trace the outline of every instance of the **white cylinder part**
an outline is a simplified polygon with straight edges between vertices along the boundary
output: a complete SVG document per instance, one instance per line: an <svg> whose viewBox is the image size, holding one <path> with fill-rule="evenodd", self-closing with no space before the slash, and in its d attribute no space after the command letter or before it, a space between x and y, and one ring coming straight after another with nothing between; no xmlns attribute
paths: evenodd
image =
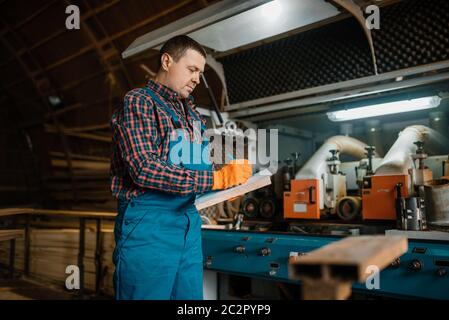
<svg viewBox="0 0 449 320"><path fill-rule="evenodd" d="M354 138L346 136L337 135L326 140L323 144L306 163L295 175L295 179L320 179L327 170L327 159L331 157L330 150L339 150L340 154L348 154L362 160L365 156L366 149L365 151L366 144Z"/></svg>
<svg viewBox="0 0 449 320"><path fill-rule="evenodd" d="M445 145L447 138L444 137L436 131L423 125L414 125L408 127L401 131L398 138L385 156L383 160L375 172L375 175L386 175L409 174L408 170L413 167L413 158L410 156L416 152L417 147L414 142L419 141L426 142L425 150L428 143L429 150L436 147L440 149L446 147Z"/></svg>

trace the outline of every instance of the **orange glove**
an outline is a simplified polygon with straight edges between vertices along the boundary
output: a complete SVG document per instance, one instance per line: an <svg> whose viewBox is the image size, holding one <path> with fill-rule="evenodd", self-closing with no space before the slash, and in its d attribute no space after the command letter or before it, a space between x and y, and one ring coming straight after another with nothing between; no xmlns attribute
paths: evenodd
<svg viewBox="0 0 449 320"><path fill-rule="evenodd" d="M252 174L252 169L249 161L245 159L239 160L232 160L225 166L219 170L213 172L213 185L212 190L226 189L240 184L245 183Z"/></svg>

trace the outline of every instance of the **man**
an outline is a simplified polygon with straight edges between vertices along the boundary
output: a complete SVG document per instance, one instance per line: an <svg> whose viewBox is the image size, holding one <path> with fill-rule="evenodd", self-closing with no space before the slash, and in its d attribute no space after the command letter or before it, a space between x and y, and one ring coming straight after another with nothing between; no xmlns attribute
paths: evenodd
<svg viewBox="0 0 449 320"><path fill-rule="evenodd" d="M202 46L187 36L177 36L167 41L160 51L160 67L154 80L150 80L145 87L132 90L125 95L123 109L117 111L112 117L111 124L113 132L113 151L111 169L111 191L118 200L118 213L114 229L116 244L113 258L115 266L114 283L117 299L202 299L202 267L201 220L194 204L196 194L212 190L225 189L246 182L251 174L251 167L247 161L232 161L215 172L208 161L199 163L191 159L175 160L172 156L175 144L172 138L173 132L181 130L192 140L188 148L200 145L202 149L208 146L204 141L195 141L194 122L199 120L204 131L204 125L190 95L199 83L201 74L204 70L206 54Z"/></svg>

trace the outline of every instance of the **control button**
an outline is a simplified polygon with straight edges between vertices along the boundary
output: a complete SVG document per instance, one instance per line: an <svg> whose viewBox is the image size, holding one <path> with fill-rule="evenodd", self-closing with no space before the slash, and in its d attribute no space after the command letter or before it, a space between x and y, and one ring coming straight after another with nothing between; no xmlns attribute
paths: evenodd
<svg viewBox="0 0 449 320"><path fill-rule="evenodd" d="M419 260L415 259L414 261L413 259L409 266L409 269L414 271L418 271L422 269L422 262Z"/></svg>
<svg viewBox="0 0 449 320"><path fill-rule="evenodd" d="M442 277L446 275L447 274L447 270L443 268L438 268L436 274L437 272L437 276Z"/></svg>
<svg viewBox="0 0 449 320"><path fill-rule="evenodd" d="M242 245L240 245L234 248L235 253L236 252L241 254L245 252L245 247Z"/></svg>
<svg viewBox="0 0 449 320"><path fill-rule="evenodd" d="M266 247L264 249L263 247L260 251L260 254L263 256L269 256L271 253L271 249Z"/></svg>

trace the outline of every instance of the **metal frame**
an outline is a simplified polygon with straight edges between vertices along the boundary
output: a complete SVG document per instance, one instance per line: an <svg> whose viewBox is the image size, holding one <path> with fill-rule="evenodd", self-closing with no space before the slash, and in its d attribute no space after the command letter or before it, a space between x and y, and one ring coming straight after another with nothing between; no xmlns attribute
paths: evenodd
<svg viewBox="0 0 449 320"><path fill-rule="evenodd" d="M390 80L394 80L399 77L404 77L417 75L423 73L434 71L439 71L445 69L449 69L449 60L439 62L395 71L346 81L295 91L257 99L234 104L225 107L225 111L241 110L246 108L284 101L313 95L317 95L337 90L347 89L365 85L373 84L384 81Z"/></svg>
<svg viewBox="0 0 449 320"><path fill-rule="evenodd" d="M379 76L368 77L314 88L291 92L275 96L245 102L225 108L229 113L230 117L235 118L244 118L251 117L251 121L259 121L264 119L266 113L271 113L283 111L285 116L295 114L296 112L303 113L319 112L326 111L328 108L324 106L309 107L307 112L301 112L304 107L340 101L403 89L411 88L449 80L449 71L434 75L418 77L400 81L394 81L399 77L416 74L433 70L441 70L449 67L449 62L445 61L444 63L432 65L438 69L431 69L427 66L401 70ZM389 82L379 83L379 82L390 80ZM251 106L258 106L255 108L248 108ZM334 91L339 90L346 89L346 91ZM370 86L365 84L373 84ZM350 90L354 87L358 88Z"/></svg>
<svg viewBox="0 0 449 320"><path fill-rule="evenodd" d="M227 88L225 75L223 67L223 65L219 62L212 56L208 53L206 59L206 64L213 70L215 71L221 82L224 91L225 97L225 105L229 105L229 101L228 92Z"/></svg>

